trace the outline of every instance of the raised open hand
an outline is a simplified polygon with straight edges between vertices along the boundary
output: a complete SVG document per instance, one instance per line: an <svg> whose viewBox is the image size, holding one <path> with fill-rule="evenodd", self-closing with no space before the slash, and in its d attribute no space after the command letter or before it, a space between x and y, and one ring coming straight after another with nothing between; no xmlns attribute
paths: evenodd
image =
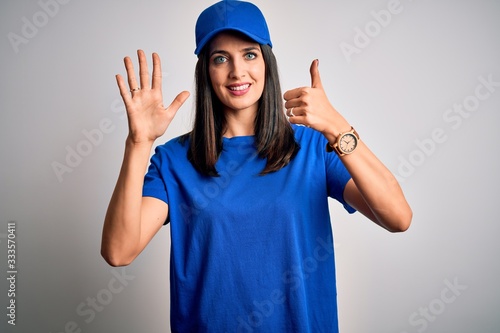
<svg viewBox="0 0 500 333"><path fill-rule="evenodd" d="M151 83L145 54L142 50L138 50L139 68L139 74L140 86L137 82L132 61L129 57L125 57L124 61L128 80L128 87L121 75L116 75L117 83L127 111L129 130L129 138L134 143L151 143L164 134L176 113L189 96L189 91L184 91L178 94L169 106L165 108L162 95L162 75L160 57L155 53L152 54L153 62L153 69Z"/></svg>

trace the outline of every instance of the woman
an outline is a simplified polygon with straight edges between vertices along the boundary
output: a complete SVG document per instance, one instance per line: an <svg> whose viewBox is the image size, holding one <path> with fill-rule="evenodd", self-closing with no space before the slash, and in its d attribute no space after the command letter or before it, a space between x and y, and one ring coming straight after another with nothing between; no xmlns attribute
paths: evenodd
<svg viewBox="0 0 500 333"><path fill-rule="evenodd" d="M392 232L403 231L409 227L412 213L396 180L388 170L369 150L353 128L331 105L323 89L316 59L310 67L312 86L290 90L281 96L276 64L266 22L260 10L252 4L241 1L221 1L206 9L197 20L196 112L193 131L157 147L145 178L150 152L155 140L164 133L177 111L190 94L182 91L166 109L162 101L160 58L154 53L151 86L145 53L139 50L139 83L136 78L130 57L124 58L129 85L117 74L117 82L127 110L129 129L122 168L105 219L101 252L107 262L114 266L129 265L144 248L164 223L171 222L171 325L174 332L338 332L334 256L328 204L328 196L338 200L351 213L357 210L376 223Z"/></svg>

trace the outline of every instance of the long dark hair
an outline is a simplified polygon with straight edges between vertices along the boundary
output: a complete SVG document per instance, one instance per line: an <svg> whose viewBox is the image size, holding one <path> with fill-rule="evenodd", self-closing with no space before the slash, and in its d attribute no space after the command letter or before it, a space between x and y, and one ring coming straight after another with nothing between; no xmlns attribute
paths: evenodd
<svg viewBox="0 0 500 333"><path fill-rule="evenodd" d="M266 159L266 167L259 173L262 175L274 172L286 166L296 154L300 148L295 140L293 130L285 115L276 60L271 48L267 45L260 45L265 64L265 82L263 94L259 101L259 105L254 127L256 148L259 157ZM208 69L210 55L206 46L199 55L195 71L196 85L196 109L193 130L186 135L190 137L190 147L188 151L188 159L199 172L208 176L219 176L215 166L223 148L222 137L226 121L222 104L214 92L210 80Z"/></svg>

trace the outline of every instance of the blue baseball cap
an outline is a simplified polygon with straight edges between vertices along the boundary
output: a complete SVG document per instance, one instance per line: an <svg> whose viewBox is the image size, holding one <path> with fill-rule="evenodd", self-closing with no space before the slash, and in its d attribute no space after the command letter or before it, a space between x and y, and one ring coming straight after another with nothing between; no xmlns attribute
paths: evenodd
<svg viewBox="0 0 500 333"><path fill-rule="evenodd" d="M223 0L205 9L200 15L196 23L195 33L196 37L196 48L194 53L198 55L206 44L218 33L223 31L230 30L237 31L242 33L260 44L266 44L272 47L269 31L265 18L259 8L249 2L233 0Z"/></svg>

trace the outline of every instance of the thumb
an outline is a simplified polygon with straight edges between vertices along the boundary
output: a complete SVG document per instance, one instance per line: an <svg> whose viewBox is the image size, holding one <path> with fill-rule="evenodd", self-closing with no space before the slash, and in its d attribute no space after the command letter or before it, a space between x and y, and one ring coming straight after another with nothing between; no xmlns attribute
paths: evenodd
<svg viewBox="0 0 500 333"><path fill-rule="evenodd" d="M314 88L322 88L322 84L319 71L319 61L318 59L314 59L312 63L310 68L311 80L311 87Z"/></svg>
<svg viewBox="0 0 500 333"><path fill-rule="evenodd" d="M183 91L176 96L172 102L172 103L166 108L172 112L176 113L177 111L184 103L190 95L191 94L187 91Z"/></svg>

